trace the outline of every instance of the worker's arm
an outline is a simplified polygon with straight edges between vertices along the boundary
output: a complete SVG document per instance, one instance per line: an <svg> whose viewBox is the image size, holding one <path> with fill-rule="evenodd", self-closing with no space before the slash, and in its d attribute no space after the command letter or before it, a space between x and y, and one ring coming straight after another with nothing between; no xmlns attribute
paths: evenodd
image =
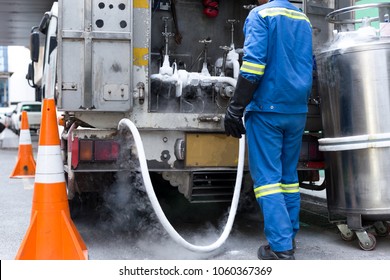
<svg viewBox="0 0 390 280"><path fill-rule="evenodd" d="M251 102L253 95L257 88L264 73L266 62L268 42L268 34L265 20L257 13L251 13L248 17L245 23L244 30L245 39L244 46L244 54L243 61L234 94L226 111L224 122L225 130L226 135L240 138L246 131L242 119L246 106Z"/></svg>
<svg viewBox="0 0 390 280"><path fill-rule="evenodd" d="M243 114L246 106L250 103L253 93L256 89L258 85L258 82L252 82L244 77L240 74L238 78L236 88L234 94L226 111L224 120L225 132L227 136L232 136L236 138L241 138L241 134L245 134L246 131L242 121Z"/></svg>

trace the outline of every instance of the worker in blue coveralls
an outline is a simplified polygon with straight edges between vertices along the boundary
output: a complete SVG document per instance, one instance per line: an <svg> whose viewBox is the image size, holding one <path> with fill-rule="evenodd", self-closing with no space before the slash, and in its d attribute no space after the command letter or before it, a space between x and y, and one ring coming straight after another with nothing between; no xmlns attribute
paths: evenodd
<svg viewBox="0 0 390 280"><path fill-rule="evenodd" d="M278 0L262 1L258 0L260 5L250 11L243 28L245 39L243 61L234 94L227 109L224 121L226 135L239 138L246 133L247 137L249 168L254 185L254 192L264 218L264 232L269 244L260 246L257 257L264 260L279 259L295 260L293 242L299 228L299 217L300 203L299 182L296 168L298 163L312 83L313 54L312 49L312 30L310 22L305 14L286 0ZM245 128L242 120L245 111Z"/></svg>

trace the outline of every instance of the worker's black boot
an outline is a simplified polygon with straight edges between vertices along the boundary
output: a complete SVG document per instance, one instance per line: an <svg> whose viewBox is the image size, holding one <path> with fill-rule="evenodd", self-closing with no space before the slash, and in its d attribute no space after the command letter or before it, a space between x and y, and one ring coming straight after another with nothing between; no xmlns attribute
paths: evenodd
<svg viewBox="0 0 390 280"><path fill-rule="evenodd" d="M269 245L263 245L262 247L261 245L258 251L258 258L262 260L295 260L294 253L294 251L293 250L289 250L281 252L277 252L273 251L272 250Z"/></svg>

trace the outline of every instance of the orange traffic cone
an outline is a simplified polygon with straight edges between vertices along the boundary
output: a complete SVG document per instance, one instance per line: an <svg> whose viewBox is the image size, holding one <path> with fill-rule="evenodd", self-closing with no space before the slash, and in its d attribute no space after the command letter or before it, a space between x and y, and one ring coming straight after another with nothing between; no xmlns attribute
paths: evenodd
<svg viewBox="0 0 390 280"><path fill-rule="evenodd" d="M26 111L22 111L21 122L21 126L19 138L19 142L18 159L16 165L11 173L10 178L25 178L34 177L36 169L36 163L33 156L32 147L31 137L29 127L28 119Z"/></svg>
<svg viewBox="0 0 390 280"><path fill-rule="evenodd" d="M37 159L37 169L36 171L30 225L18 251L16 259L26 259L31 260L35 259L44 260L65 260L73 259L84 260L88 259L88 252L85 244L70 217L63 166L61 157L60 144L57 123L56 111L54 99L44 99L42 111L41 130L39 138L39 143Z"/></svg>

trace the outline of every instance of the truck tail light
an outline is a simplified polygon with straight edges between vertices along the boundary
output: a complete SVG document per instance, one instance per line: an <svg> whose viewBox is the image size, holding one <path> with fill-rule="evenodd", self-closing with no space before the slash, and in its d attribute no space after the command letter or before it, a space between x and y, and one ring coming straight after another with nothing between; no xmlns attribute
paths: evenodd
<svg viewBox="0 0 390 280"><path fill-rule="evenodd" d="M80 140L79 143L79 157L80 161L92 161L93 159L93 141L89 140Z"/></svg>
<svg viewBox="0 0 390 280"><path fill-rule="evenodd" d="M114 141L96 141L94 142L95 150L95 160L98 161L114 161L118 159L119 155L119 143L118 143Z"/></svg>
<svg viewBox="0 0 390 280"><path fill-rule="evenodd" d="M113 140L103 140L79 139L79 161L113 161L118 160L120 147L119 143Z"/></svg>
<svg viewBox="0 0 390 280"><path fill-rule="evenodd" d="M304 135L302 139L302 144L301 148L299 161L301 166L307 169L324 169L325 167L324 157L323 152L319 151L318 138L310 135ZM316 173L312 173L307 179L309 181L316 181L314 176L320 176Z"/></svg>
<svg viewBox="0 0 390 280"><path fill-rule="evenodd" d="M306 165L307 168L318 169L324 169L325 167L325 162L323 161L310 161L312 162L307 162Z"/></svg>
<svg viewBox="0 0 390 280"><path fill-rule="evenodd" d="M309 135L304 135L303 139L302 140L302 145L300 155L300 161L323 161L324 159L323 153L319 150L318 145L319 147L318 140L318 139Z"/></svg>
<svg viewBox="0 0 390 280"><path fill-rule="evenodd" d="M79 163L79 139L78 137L74 137L74 139L69 141L68 146L68 153L71 152L71 162L72 168L76 169Z"/></svg>
<svg viewBox="0 0 390 280"><path fill-rule="evenodd" d="M323 161L324 159L323 153L320 151L319 150L318 146L319 146L317 142L309 142L308 150L309 158L312 160Z"/></svg>

